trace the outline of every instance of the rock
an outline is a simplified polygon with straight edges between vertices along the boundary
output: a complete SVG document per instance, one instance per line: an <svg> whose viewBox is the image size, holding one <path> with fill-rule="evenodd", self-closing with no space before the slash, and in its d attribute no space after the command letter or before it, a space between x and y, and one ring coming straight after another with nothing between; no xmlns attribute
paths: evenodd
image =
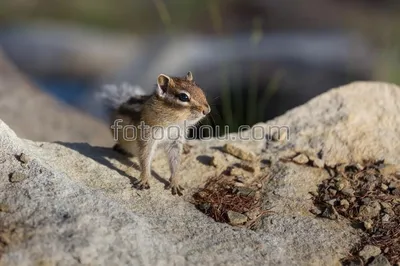
<svg viewBox="0 0 400 266"><path fill-rule="evenodd" d="M236 187L238 188L234 188L233 193L238 194L236 195L247 196L254 197L256 192L252 189L247 187Z"/></svg>
<svg viewBox="0 0 400 266"><path fill-rule="evenodd" d="M230 172L230 173L232 176L241 177L243 178L244 177L244 173L242 169L238 168L232 168Z"/></svg>
<svg viewBox="0 0 400 266"><path fill-rule="evenodd" d="M341 190L341 193L346 196L349 197L354 197L354 193L355 193L354 189L350 188L345 188Z"/></svg>
<svg viewBox="0 0 400 266"><path fill-rule="evenodd" d="M226 166L226 164L225 160L223 156L220 152L215 152L213 155L211 160L210 163L212 166L217 167L217 168Z"/></svg>
<svg viewBox="0 0 400 266"><path fill-rule="evenodd" d="M328 206L330 207L326 207L324 211L322 212L321 216L332 220L337 220L339 216L336 210L333 206Z"/></svg>
<svg viewBox="0 0 400 266"><path fill-rule="evenodd" d="M393 212L392 205L390 203L384 202L380 202L382 208L384 213L385 213L392 216L395 215L394 210Z"/></svg>
<svg viewBox="0 0 400 266"><path fill-rule="evenodd" d="M335 184L336 189L340 191L347 187L349 184L349 182L347 180L343 179L339 179Z"/></svg>
<svg viewBox="0 0 400 266"><path fill-rule="evenodd" d="M381 254L377 256L376 256L371 263L368 264L368 266L391 266L391 265L386 257L382 254Z"/></svg>
<svg viewBox="0 0 400 266"><path fill-rule="evenodd" d="M387 191L388 190L388 186L387 185L382 183L381 185L381 189L384 191Z"/></svg>
<svg viewBox="0 0 400 266"><path fill-rule="evenodd" d="M388 185L389 189L393 189L391 190L396 189L397 185L396 182L390 182L389 187Z"/></svg>
<svg viewBox="0 0 400 266"><path fill-rule="evenodd" d="M230 224L235 226L237 225L241 225L247 222L248 218L247 216L237 212L232 211L228 211L227 213L228 219Z"/></svg>
<svg viewBox="0 0 400 266"><path fill-rule="evenodd" d="M386 214L384 214L381 219L382 219L382 222L389 222L390 218L390 215Z"/></svg>
<svg viewBox="0 0 400 266"><path fill-rule="evenodd" d="M236 146L232 144L225 144L223 148L224 151L240 159L247 161L254 161L256 158L255 154L253 152L249 151L246 150L240 147Z"/></svg>
<svg viewBox="0 0 400 266"><path fill-rule="evenodd" d="M374 224L372 220L370 219L369 219L363 222L363 224L365 229L368 230L372 229L373 228L373 224Z"/></svg>
<svg viewBox="0 0 400 266"><path fill-rule="evenodd" d="M22 153L18 156L18 160L23 163L26 164L30 161L29 155L28 157L26 154Z"/></svg>
<svg viewBox="0 0 400 266"><path fill-rule="evenodd" d="M335 196L337 194L337 190L336 190L332 188L331 188L327 190L330 192L328 193L332 196Z"/></svg>
<svg viewBox="0 0 400 266"><path fill-rule="evenodd" d="M303 154L301 154L297 155L295 158L291 159L296 163L301 164L305 164L309 162L309 160L307 156Z"/></svg>
<svg viewBox="0 0 400 266"><path fill-rule="evenodd" d="M396 196L400 196L400 188L394 188L396 189L392 190L391 194Z"/></svg>
<svg viewBox="0 0 400 266"><path fill-rule="evenodd" d="M359 256L363 258L365 260L363 261L368 261L371 257L375 257L381 254L381 249L379 247L371 245L367 245L359 252Z"/></svg>
<svg viewBox="0 0 400 266"><path fill-rule="evenodd" d="M15 183L20 182L28 178L29 177L25 174L21 172L13 172L15 173L11 173L9 179L10 182Z"/></svg>
<svg viewBox="0 0 400 266"><path fill-rule="evenodd" d="M254 175L258 175L260 171L260 167L259 163L255 162L241 162L239 165L241 168L247 171L256 174Z"/></svg>
<svg viewBox="0 0 400 266"><path fill-rule="evenodd" d="M340 201L340 205L346 207L344 208L348 208L350 204L348 201L349 200L343 199L341 200Z"/></svg>
<svg viewBox="0 0 400 266"><path fill-rule="evenodd" d="M318 158L316 158L312 160L313 162L313 166L320 168L324 168L325 166L325 165L324 161Z"/></svg>
<svg viewBox="0 0 400 266"><path fill-rule="evenodd" d="M269 178L262 183L263 208L272 208L273 213L263 217L260 229L255 231L234 228L214 221L192 205L190 191L181 198L173 197L160 181L169 179L168 163L162 151L157 151L152 166L157 178L150 178L151 190L139 191L132 188L131 179L140 176L140 172L131 164L137 165L137 158L125 161L111 150L111 145L100 147L80 142L39 143L20 138L4 123L0 121L0 158L7 159L0 166L0 183L0 201L12 205L13 214L0 213L1 219L6 225L19 224L33 232L30 236L8 246L1 256L0 265L31 265L40 260L48 259L59 265L119 265L128 263L138 265L172 265L249 264L264 265L338 265L340 261L360 239L359 234L345 218L331 221L310 215L309 210L314 206L308 191L314 191L330 175L325 171L312 167L278 161L290 150L302 151L306 154L319 154L327 169L341 163L347 164L385 158L388 163L399 164L400 147L396 145L400 127L399 114L400 89L392 85L377 83L357 83L330 91L260 126L267 128L274 125L289 125L292 138L282 143L266 147L266 140L229 140L190 141L192 148L190 153L184 156L180 171L182 183L191 190L203 186L215 169L197 160L199 155L211 157L216 148L228 143L237 146L244 146L247 150L266 158L272 158L270 167L260 170L261 174L269 174ZM21 165L13 155L22 153L30 154L30 169L26 169L30 181L10 184L7 174L21 170ZM54 111L53 118L55 122L61 117L68 121L70 115ZM233 165L239 161L232 156L226 156L227 165ZM89 139L96 130L87 130ZM50 115L35 112L31 111L35 115ZM351 203L353 197L345 197ZM385 139L380 133L385 131Z"/></svg>
<svg viewBox="0 0 400 266"><path fill-rule="evenodd" d="M362 205L359 210L359 215L364 218L373 218L378 216L380 212L381 208L381 207L378 201L373 201L367 205Z"/></svg>

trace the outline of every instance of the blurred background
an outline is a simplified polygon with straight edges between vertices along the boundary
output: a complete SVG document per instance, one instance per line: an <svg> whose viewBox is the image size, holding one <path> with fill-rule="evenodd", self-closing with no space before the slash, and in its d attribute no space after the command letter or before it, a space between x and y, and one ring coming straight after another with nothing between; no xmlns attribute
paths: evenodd
<svg viewBox="0 0 400 266"><path fill-rule="evenodd" d="M226 125L234 132L240 124L250 125L270 119L332 88L358 80L378 80L400 84L400 0L126 0L0 0L0 48L5 55L36 87L55 98L60 103L79 109L82 115L104 122L104 114L93 96L103 84L130 82L152 93L158 73L183 76L189 70L193 72L196 82L205 90L213 109L212 118L203 123ZM8 87L9 92L16 88ZM69 119L63 116L58 119Z"/></svg>

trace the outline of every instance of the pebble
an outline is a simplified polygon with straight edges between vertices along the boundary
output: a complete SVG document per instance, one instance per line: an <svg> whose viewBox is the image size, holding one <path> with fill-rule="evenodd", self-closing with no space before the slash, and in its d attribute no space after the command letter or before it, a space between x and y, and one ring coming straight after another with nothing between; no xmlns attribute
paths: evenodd
<svg viewBox="0 0 400 266"><path fill-rule="evenodd" d="M331 219L332 220L337 220L339 216L337 212L333 206L330 206L326 208L325 209L322 213L321 216L327 218Z"/></svg>
<svg viewBox="0 0 400 266"><path fill-rule="evenodd" d="M380 212L381 208L380 204L376 201L372 201L370 204L366 205L362 205L359 210L359 215L364 218L373 218L378 216Z"/></svg>
<svg viewBox="0 0 400 266"><path fill-rule="evenodd" d="M341 193L346 196L350 197L354 197L354 195L355 191L353 189L349 188L345 188L341 190Z"/></svg>
<svg viewBox="0 0 400 266"><path fill-rule="evenodd" d="M234 226L237 225L241 225L247 222L248 218L247 216L237 212L232 211L228 211L227 213L228 219L230 224Z"/></svg>
<svg viewBox="0 0 400 266"><path fill-rule="evenodd" d="M337 194L337 190L336 190L332 188L331 188L327 190L329 191L329 193L333 196L335 196Z"/></svg>
<svg viewBox="0 0 400 266"><path fill-rule="evenodd" d="M373 221L370 219L369 219L363 222L363 224L365 229L368 230L372 229L373 225Z"/></svg>
<svg viewBox="0 0 400 266"><path fill-rule="evenodd" d="M210 162L211 165L215 167L224 167L225 165L225 161L221 153L219 152L215 152L212 156L212 158Z"/></svg>
<svg viewBox="0 0 400 266"><path fill-rule="evenodd" d="M15 172L10 175L9 181L14 183L23 181L23 180L27 179L28 176L26 174L19 172Z"/></svg>
<svg viewBox="0 0 400 266"><path fill-rule="evenodd" d="M244 149L228 143L224 145L223 149L225 152L230 154L240 159L247 161L253 161L256 159L256 155L253 152L244 150Z"/></svg>
<svg viewBox="0 0 400 266"><path fill-rule="evenodd" d="M387 191L388 190L388 186L382 183L381 185L381 189L384 191Z"/></svg>
<svg viewBox="0 0 400 266"><path fill-rule="evenodd" d="M321 215L322 213L323 212L319 209L315 207L314 206L311 210L310 208L310 212L315 215Z"/></svg>
<svg viewBox="0 0 400 266"><path fill-rule="evenodd" d="M26 164L30 161L30 157L23 153L22 153L18 156L18 160L23 163Z"/></svg>
<svg viewBox="0 0 400 266"><path fill-rule="evenodd" d="M361 202L365 205L368 205L371 201L371 199L367 197L362 199L361 198Z"/></svg>
<svg viewBox="0 0 400 266"><path fill-rule="evenodd" d="M249 172L251 172L257 174L260 172L260 165L256 163L242 162L241 161L240 166L241 168Z"/></svg>
<svg viewBox="0 0 400 266"><path fill-rule="evenodd" d="M400 196L400 188L394 188L396 189L392 190L392 194L396 196Z"/></svg>
<svg viewBox="0 0 400 266"><path fill-rule="evenodd" d="M295 163L301 164L305 164L309 162L309 160L307 156L303 154L300 154L298 155L292 159Z"/></svg>
<svg viewBox="0 0 400 266"><path fill-rule="evenodd" d="M238 194L236 195L248 196L252 197L255 196L256 191L253 190L253 189L246 187L238 187L233 189L233 193Z"/></svg>
<svg viewBox="0 0 400 266"><path fill-rule="evenodd" d="M382 222L389 222L390 218L390 215L386 214L382 216Z"/></svg>
<svg viewBox="0 0 400 266"><path fill-rule="evenodd" d="M234 168L232 169L231 169L230 173L232 176L239 177L243 177L244 175L243 171L241 171L243 170L238 168Z"/></svg>
<svg viewBox="0 0 400 266"><path fill-rule="evenodd" d="M340 201L340 205L345 207L348 208L350 204L348 201L349 200L343 199L341 200Z"/></svg>
<svg viewBox="0 0 400 266"><path fill-rule="evenodd" d="M386 257L382 254L377 256L376 256L372 262L367 265L369 266L391 266L391 265Z"/></svg>
<svg viewBox="0 0 400 266"><path fill-rule="evenodd" d="M395 182L391 182L388 187L390 188L388 189L395 189L396 187L396 183Z"/></svg>
<svg viewBox="0 0 400 266"><path fill-rule="evenodd" d="M324 168L325 166L325 165L324 161L318 158L314 158L313 161L313 166L320 168Z"/></svg>
<svg viewBox="0 0 400 266"><path fill-rule="evenodd" d="M336 189L340 191L347 187L348 185L348 181L347 181L343 179L339 179L335 184Z"/></svg>
<svg viewBox="0 0 400 266"><path fill-rule="evenodd" d="M370 183L374 183L377 179L374 175L367 175L365 178L366 181Z"/></svg>
<svg viewBox="0 0 400 266"><path fill-rule="evenodd" d="M363 261L368 261L371 257L375 257L381 254L381 249L379 247L371 245L367 245L359 252L359 256L363 258L365 260Z"/></svg>

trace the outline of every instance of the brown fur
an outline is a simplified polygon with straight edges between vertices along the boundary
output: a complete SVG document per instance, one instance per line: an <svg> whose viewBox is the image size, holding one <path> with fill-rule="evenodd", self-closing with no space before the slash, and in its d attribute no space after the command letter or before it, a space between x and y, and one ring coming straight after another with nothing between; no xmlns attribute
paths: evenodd
<svg viewBox="0 0 400 266"><path fill-rule="evenodd" d="M188 121L193 125L211 111L202 89L196 85L190 72L184 78L174 77L169 77L162 74L158 77L157 90L153 95L139 99L143 102L143 107L139 112L129 104L137 103L137 100L131 99L119 107L116 113L112 114L111 121L112 125L116 119L123 119L121 125L126 126L126 125L137 126L142 122L149 126L160 126L165 129L168 126L174 125L182 127L184 122ZM150 137L154 132L138 127L138 138L133 141L128 141L123 138L122 130L117 131L119 147L129 153L132 153L139 157L142 172L139 184L139 188L149 188L148 181L150 174L150 167L153 154L155 149L159 142ZM178 183L179 179L177 175L177 171L180 161L180 156L182 149L184 139L184 135L180 131L179 138L173 141L170 138L162 141L165 145L168 155L171 171L170 181L173 194L177 193L181 194L181 188ZM180 93L185 93L190 96L190 102L182 102L178 97ZM140 138L143 134L146 138L146 141Z"/></svg>

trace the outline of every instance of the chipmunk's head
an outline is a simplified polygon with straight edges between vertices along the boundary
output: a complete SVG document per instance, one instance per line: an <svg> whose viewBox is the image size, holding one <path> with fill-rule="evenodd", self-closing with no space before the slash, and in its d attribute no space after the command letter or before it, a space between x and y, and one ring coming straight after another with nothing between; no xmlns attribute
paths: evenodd
<svg viewBox="0 0 400 266"><path fill-rule="evenodd" d="M166 112L169 112L170 117L180 123L186 121L190 124L193 125L210 113L211 109L208 103L203 91L194 81L192 73L188 72L186 76L182 78L176 77L172 77L162 74L158 75L156 96L163 101Z"/></svg>

